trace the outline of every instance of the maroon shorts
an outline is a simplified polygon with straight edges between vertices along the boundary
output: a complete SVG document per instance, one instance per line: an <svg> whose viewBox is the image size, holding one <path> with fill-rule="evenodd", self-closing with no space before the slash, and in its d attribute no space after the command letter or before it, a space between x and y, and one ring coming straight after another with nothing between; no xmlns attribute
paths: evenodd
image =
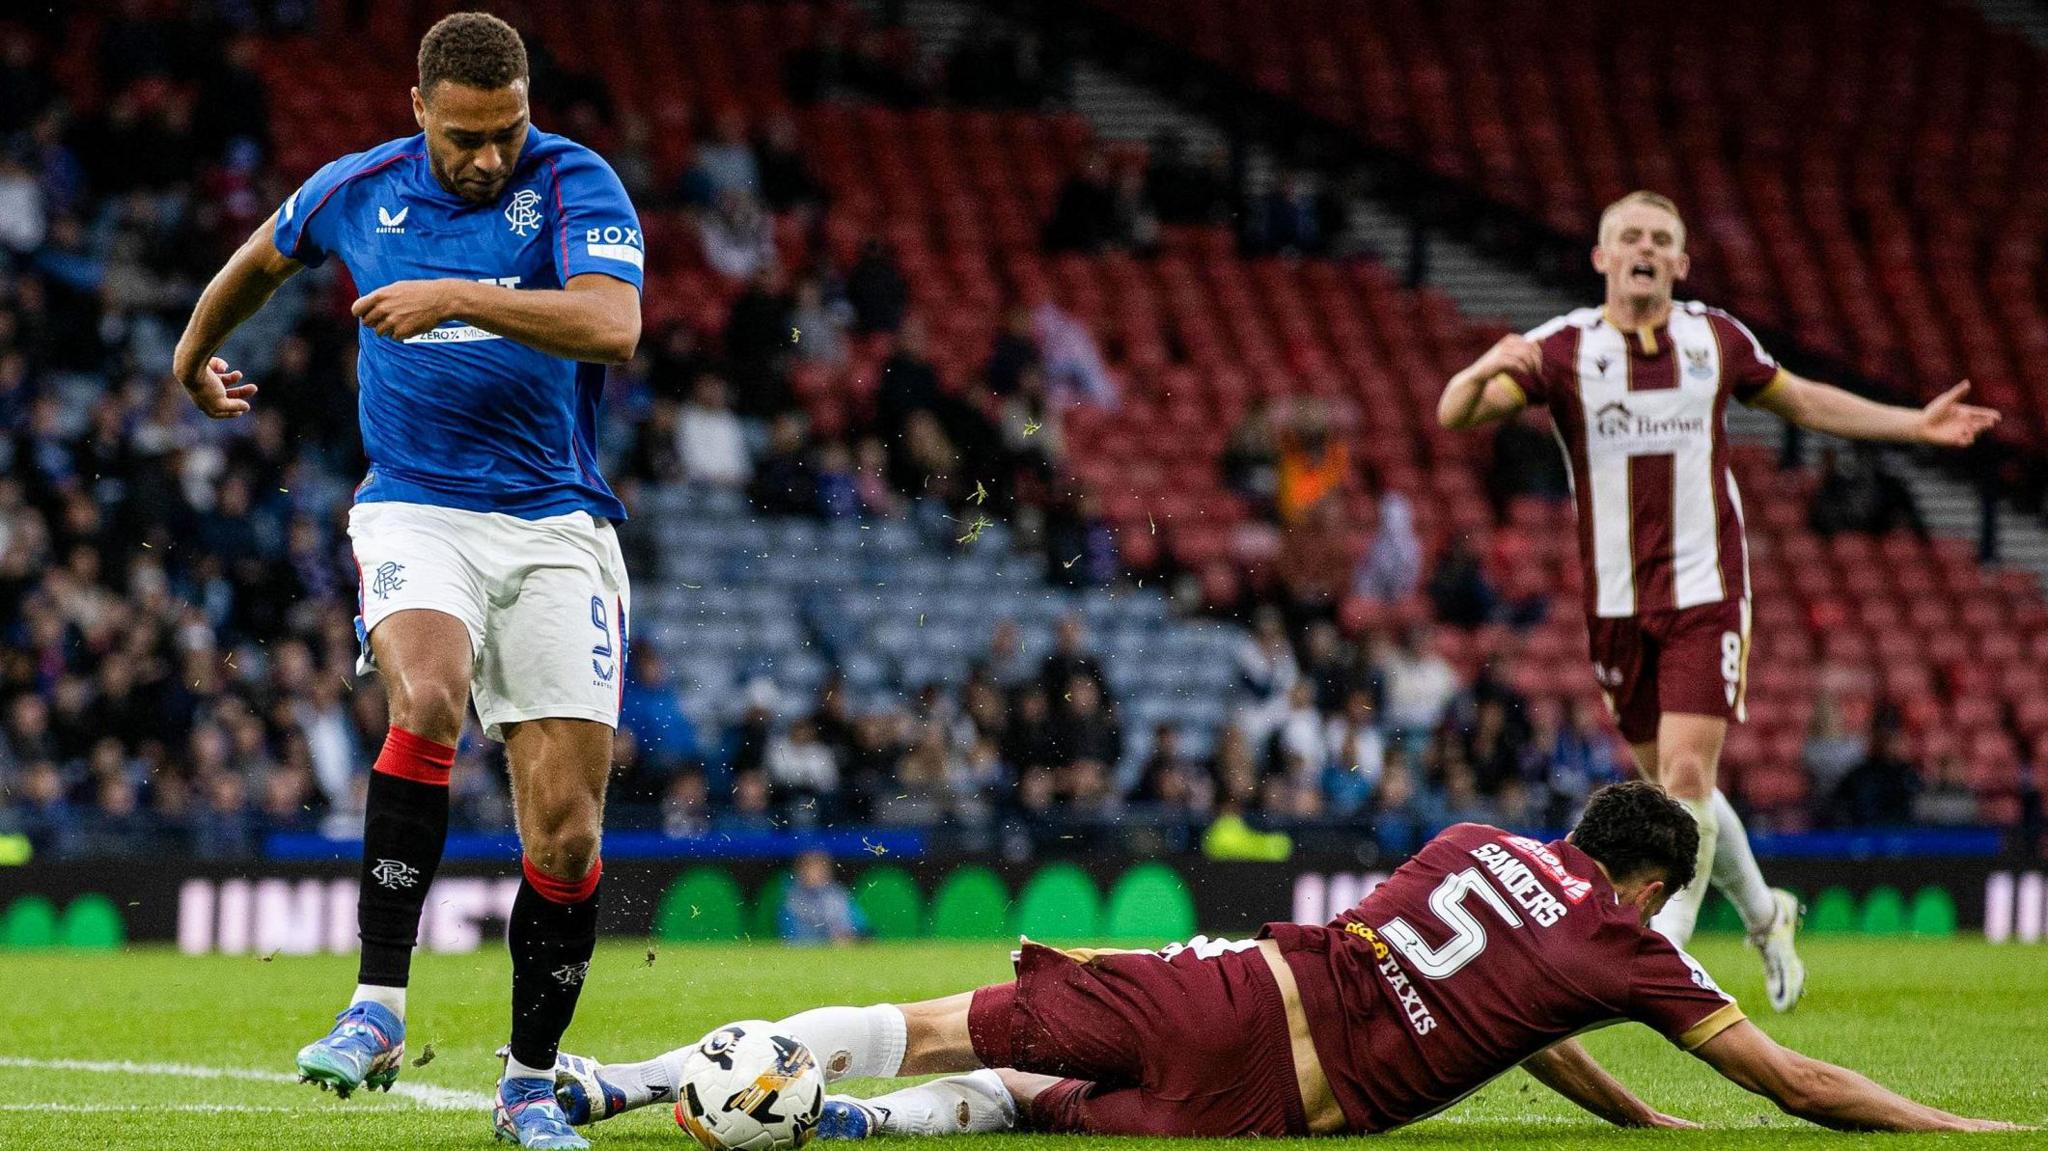
<svg viewBox="0 0 2048 1151"><path fill-rule="evenodd" d="M1729 599L1716 603L1618 618L1587 618L1593 672L1625 738L1632 744L1654 741L1662 714L1677 713L1742 720L1749 641L1749 614L1745 600Z"/></svg>
<svg viewBox="0 0 2048 1151"><path fill-rule="evenodd" d="M1015 981L975 992L968 1023L974 1049L985 1065L1063 1077L1061 1082L1037 1094L1027 1117L1032 1128L1049 1132L1165 1136L1301 1136L1309 1133L1293 1065L1286 1014L1278 986L1260 951L1188 947L1162 952L1067 953L1027 942L1018 956Z"/></svg>

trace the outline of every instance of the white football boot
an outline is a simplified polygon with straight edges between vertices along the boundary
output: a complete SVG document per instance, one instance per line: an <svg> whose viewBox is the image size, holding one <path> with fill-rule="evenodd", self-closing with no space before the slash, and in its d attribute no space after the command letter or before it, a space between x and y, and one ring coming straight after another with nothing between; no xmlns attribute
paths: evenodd
<svg viewBox="0 0 2048 1151"><path fill-rule="evenodd" d="M1772 894L1777 907L1777 915L1768 930L1748 936L1748 943L1759 950L1765 970L1767 995L1773 1010L1782 1013L1792 1011L1803 995L1806 978L1805 966L1796 952L1795 938L1803 918L1803 908L1796 895L1783 889L1773 889Z"/></svg>

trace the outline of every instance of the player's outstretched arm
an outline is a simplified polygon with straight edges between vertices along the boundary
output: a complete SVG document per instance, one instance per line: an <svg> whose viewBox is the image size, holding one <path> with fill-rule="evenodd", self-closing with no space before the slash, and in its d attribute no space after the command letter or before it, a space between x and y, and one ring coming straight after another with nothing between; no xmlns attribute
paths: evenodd
<svg viewBox="0 0 2048 1151"><path fill-rule="evenodd" d="M1855 1072L1798 1053L1780 1045L1746 1019L1722 1031L1693 1052L1739 1086L1773 1100L1785 1112L1834 1129L1873 1131L1971 1131L2022 1130L2018 1125L1957 1116L1900 1096Z"/></svg>
<svg viewBox="0 0 2048 1151"><path fill-rule="evenodd" d="M1998 410L1960 402L1971 387L1965 380L1921 408L1886 405L1856 395L1845 390L1786 373L1754 399L1754 406L1768 410L1795 424L1827 434L1853 439L1925 444L1940 447L1966 447L2001 420Z"/></svg>
<svg viewBox="0 0 2048 1151"><path fill-rule="evenodd" d="M621 363L631 358L639 340L641 325L639 292L632 284L598 272L572 276L563 290L516 290L493 284L457 279L416 280L391 283L358 299L351 309L367 328L386 339L405 340L455 319L556 357L590 363Z"/></svg>
<svg viewBox="0 0 2048 1151"><path fill-rule="evenodd" d="M280 253L271 239L277 222L274 215L257 228L205 288L176 347L172 367L173 375L203 412L216 419L231 419L246 413L257 389L214 354L236 328L259 310L281 284L304 266Z"/></svg>
<svg viewBox="0 0 2048 1151"><path fill-rule="evenodd" d="M1541 369L1541 352L1537 345L1523 336L1512 334L1504 337L1476 361L1451 379L1440 397L1437 414L1440 425L1453 430L1475 427L1512 415L1526 405L1527 399L1522 390L1505 374L1515 370L1533 378Z"/></svg>
<svg viewBox="0 0 2048 1151"><path fill-rule="evenodd" d="M1639 1127L1697 1128L1697 1124L1660 1113L1636 1096L1592 1057L1577 1040L1567 1039L1525 1060L1522 1066L1541 1083L1587 1111L1617 1126Z"/></svg>

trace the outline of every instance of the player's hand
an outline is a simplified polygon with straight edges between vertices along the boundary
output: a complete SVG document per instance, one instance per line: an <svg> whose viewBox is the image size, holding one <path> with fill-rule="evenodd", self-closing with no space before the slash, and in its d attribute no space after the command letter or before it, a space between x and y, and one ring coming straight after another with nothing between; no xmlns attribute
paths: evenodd
<svg viewBox="0 0 2048 1151"><path fill-rule="evenodd" d="M1647 1127L1655 1128L1697 1130L1704 1130L1703 1125L1681 1118L1657 1112L1653 1112L1643 1125Z"/></svg>
<svg viewBox="0 0 2048 1151"><path fill-rule="evenodd" d="M179 381L198 408L212 419L235 419L251 410L250 400L258 391L256 384L243 382L243 372L231 369L223 358L210 357L196 372L182 375Z"/></svg>
<svg viewBox="0 0 2048 1151"><path fill-rule="evenodd" d="M402 341L437 327L454 315L454 286L463 282L444 280L412 280L392 283L359 298L352 307L352 312L364 325L381 336Z"/></svg>
<svg viewBox="0 0 2048 1151"><path fill-rule="evenodd" d="M1969 392L1971 385L1966 379L1922 408L1919 431L1920 442L1942 447L1967 447L1979 436L2000 422L2001 414L1994 409L1962 403L1961 399Z"/></svg>
<svg viewBox="0 0 2048 1151"><path fill-rule="evenodd" d="M1540 375L1542 364L1542 354L1539 346L1520 334L1510 334L1503 337L1482 356L1475 366L1479 369L1480 378L1487 379L1500 372L1518 372L1527 377Z"/></svg>

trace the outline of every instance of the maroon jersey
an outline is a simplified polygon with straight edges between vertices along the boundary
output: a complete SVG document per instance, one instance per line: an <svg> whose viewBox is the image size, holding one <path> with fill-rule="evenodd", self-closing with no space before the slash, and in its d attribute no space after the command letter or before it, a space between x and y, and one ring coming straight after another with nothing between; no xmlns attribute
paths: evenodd
<svg viewBox="0 0 2048 1151"><path fill-rule="evenodd" d="M1678 302L1663 326L1626 332L1611 325L1597 307L1577 310L1527 333L1543 352L1540 373L1504 372L1531 404L1548 406L1569 463L1586 581L1588 614L1609 619L1748 597L1748 578L1741 501L1729 463L1723 413L1730 396L1749 404L1778 380L1780 368L1746 328L1726 313L1695 302Z"/></svg>
<svg viewBox="0 0 2048 1151"><path fill-rule="evenodd" d="M1545 845L1484 824L1459 824L1440 834L1360 903L1325 926L1270 924L1263 933L1279 943L1297 983L1316 1052L1351 1131L1380 1132L1434 1114L1556 1041L1597 1025L1630 1018L1648 1025L1689 1051L1745 1016L1692 959L1642 924L1587 855L1562 840Z"/></svg>

